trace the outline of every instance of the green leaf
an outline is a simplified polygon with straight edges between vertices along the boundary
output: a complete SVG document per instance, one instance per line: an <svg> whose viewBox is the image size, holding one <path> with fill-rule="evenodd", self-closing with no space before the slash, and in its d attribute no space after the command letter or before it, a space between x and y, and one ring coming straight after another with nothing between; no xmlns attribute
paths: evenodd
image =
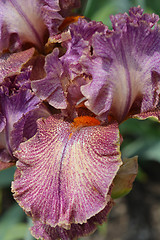
<svg viewBox="0 0 160 240"><path fill-rule="evenodd" d="M9 187L11 185L11 181L12 181L14 177L14 173L16 169L16 167L12 167L7 169L6 169L2 171L0 171L0 188Z"/></svg>
<svg viewBox="0 0 160 240"><path fill-rule="evenodd" d="M6 235L10 230L11 229L24 219L25 215L25 214L22 209L18 206L19 205L15 203L12 207L9 208L7 212L5 212L5 214L0 217L0 239L6 240L5 239ZM8 239L11 240L13 239ZM17 238L16 240L18 240Z"/></svg>
<svg viewBox="0 0 160 240"><path fill-rule="evenodd" d="M6 232L5 237L4 235L3 240L19 240L24 239L24 237L27 231L27 224L25 223L18 223L16 224L11 226Z"/></svg>

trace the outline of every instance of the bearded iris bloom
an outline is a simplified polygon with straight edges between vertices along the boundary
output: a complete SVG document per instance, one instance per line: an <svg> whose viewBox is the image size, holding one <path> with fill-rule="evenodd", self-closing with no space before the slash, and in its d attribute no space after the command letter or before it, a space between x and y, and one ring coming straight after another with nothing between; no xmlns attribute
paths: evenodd
<svg viewBox="0 0 160 240"><path fill-rule="evenodd" d="M6 89L7 78L12 85L7 85L11 95L7 95L6 105L11 103L15 104L20 100L12 101L11 99L29 91L30 98L25 97L25 107L17 107L16 118L22 108L28 109L17 119L8 136L17 136L17 126L22 122L21 137L16 146L11 146L12 139L6 143L12 156L17 159L16 164L15 180L12 184L12 191L15 199L24 210L33 220L34 225L31 230L32 234L37 238L52 240L58 238L65 240L89 234L96 229L96 225L104 222L113 204L112 197L131 190L130 183L134 180L136 173L136 159L122 161L120 150L121 138L118 127L119 123L130 117L138 117L142 119L153 116L159 120L160 116L159 108L160 56L160 32L157 23L158 15L143 14L143 10L139 7L130 9L129 14L119 14L111 18L114 30L110 30L103 24L92 21L88 22L81 18L75 23L70 25L67 29L57 35L50 33L49 43L61 43L61 47L53 49L51 53L46 56L36 55L28 57L17 69L12 76L8 76L8 72L2 74L2 88ZM4 130L8 119L1 105L0 118L1 122L0 129ZM27 135L27 128L31 124L33 132ZM42 14L40 17L45 27L49 30ZM44 1L43 10L51 1ZM129 171L127 178L123 176L123 172ZM43 70L38 66L41 58ZM4 99L4 89L0 96ZM10 0L9 4L19 2ZM63 13L63 9L57 13ZM19 39L23 39L19 33ZM21 121L22 115L25 121ZM66 51L60 52L62 48Z"/></svg>

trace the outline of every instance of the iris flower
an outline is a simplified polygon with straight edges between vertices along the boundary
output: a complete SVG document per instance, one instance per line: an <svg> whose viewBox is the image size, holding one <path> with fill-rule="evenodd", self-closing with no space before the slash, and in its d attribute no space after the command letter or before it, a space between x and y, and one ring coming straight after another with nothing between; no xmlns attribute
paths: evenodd
<svg viewBox="0 0 160 240"><path fill-rule="evenodd" d="M5 89L7 78L12 84L18 83L17 89L9 87L11 98L8 92L6 106L12 102L16 105L17 117L21 108L28 109L18 119L11 129L9 136L17 134L17 124L21 123L21 117L27 120L21 125L23 136L16 146L12 148L12 137L9 143L13 157L17 159L16 164L17 168L12 186L12 191L16 201L33 220L34 226L30 229L34 237L48 240L57 239L67 240L86 235L94 231L97 224L102 224L106 219L109 212L113 205L112 196L119 196L129 191L137 171L136 158L125 160L121 160L120 145L122 141L118 127L120 123L130 117L136 117L143 119L152 116L159 120L160 116L159 106L160 72L160 32L157 24L158 16L154 14L143 14L141 7L130 9L129 13L119 14L111 17L113 29L109 30L104 24L92 21L88 22L81 18L62 32L50 33L50 29L46 22L43 14L38 15L49 32L49 43L57 43L62 45L58 48L54 48L52 52L46 56L35 55L27 59L27 63L21 65L21 71L13 76L3 76L2 88ZM24 106L19 109L18 100L12 101L16 94L21 96L23 90L32 97L25 97ZM5 130L5 122L9 121L4 111L2 107L0 118L1 122L0 129ZM27 134L31 114L40 113L40 108L44 109L37 117L33 117L31 134ZM50 1L43 1L44 5L38 5L47 12L50 6L55 11L54 7L50 5ZM18 1L7 1L2 4L2 8L6 4L18 3ZM42 60L42 70L36 62ZM18 39L22 40L21 35L17 29ZM0 94L4 99L4 89ZM36 40L33 44L39 46ZM60 14L59 9L55 14ZM61 1L62 6L65 1Z"/></svg>

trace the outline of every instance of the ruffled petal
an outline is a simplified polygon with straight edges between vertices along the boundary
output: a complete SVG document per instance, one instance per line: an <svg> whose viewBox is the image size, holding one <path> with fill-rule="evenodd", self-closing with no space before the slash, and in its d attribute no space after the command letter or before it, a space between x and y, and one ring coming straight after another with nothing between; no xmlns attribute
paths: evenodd
<svg viewBox="0 0 160 240"><path fill-rule="evenodd" d="M70 230L67 230L63 228L56 226L58 227L53 228L50 226L42 223L38 221L34 222L34 226L31 228L31 232L36 239L40 239L39 238L47 240L59 240L57 239L66 240L70 240L75 239L78 237L82 237L87 235L95 231L97 227L97 224L101 224L105 221L107 220L107 215L111 209L113 205L113 200L109 201L107 205L101 212L94 216L90 218L87 222L88 223L80 224L71 224L71 226Z"/></svg>
<svg viewBox="0 0 160 240"><path fill-rule="evenodd" d="M4 78L8 76L15 75L16 73L20 73L20 71L22 67L33 55L35 50L33 49L35 48L31 48L31 49L17 53L12 54L8 56L8 54L1 55L0 62L0 85L3 82Z"/></svg>
<svg viewBox="0 0 160 240"><path fill-rule="evenodd" d="M14 181L12 185L12 190L14 193L14 197L21 207L35 220L39 220L43 223L52 227L59 226L68 229L72 223L78 223L83 224L90 218L104 209L110 200L108 193L113 180L122 162L121 161L119 149L119 133L117 123L104 127L98 126L74 128L73 125L60 119L50 117L45 120L42 119L38 121L38 130L36 135L31 139L20 145L20 150L14 153L19 160L16 165L21 172L21 176ZM98 119L94 122L97 123Z"/></svg>
<svg viewBox="0 0 160 240"><path fill-rule="evenodd" d="M150 111L138 114L132 115L129 117L134 118L141 120L144 120L148 118L152 118L160 122L160 109L155 109L154 111Z"/></svg>
<svg viewBox="0 0 160 240"><path fill-rule="evenodd" d="M89 100L85 104L91 111L105 119L107 118L109 110L108 103L112 102L110 109L110 113L116 120L120 122L126 118L134 108L135 113L150 111L154 109L158 102L158 91L160 79L160 32L157 26L152 30L153 25L157 22L159 16L146 14L141 15L142 9L138 8L130 9L130 16L123 14L116 15L112 20L114 30L105 34L96 33L93 38L93 43L94 55L91 59L91 65L88 64L88 69L93 78L92 82L89 84L81 87L82 94ZM96 62L99 62L99 68L97 68ZM101 99L100 102L96 99ZM102 71L105 74L101 74Z"/></svg>
<svg viewBox="0 0 160 240"><path fill-rule="evenodd" d="M76 77L81 74L85 73L84 64L81 64L81 57L83 60L84 56L90 56L92 51L92 41L93 35L97 32L103 33L107 31L108 27L103 24L99 22L91 21L92 22L88 22L84 19L80 18L79 19L76 24L71 24L69 31L71 38L65 41L64 34L61 36L64 41L63 43L67 49L66 53L61 57L61 60L65 69L65 72L68 72L70 79L72 79Z"/></svg>
<svg viewBox="0 0 160 240"><path fill-rule="evenodd" d="M67 105L66 101L62 87L61 82L61 76L63 72L63 67L58 57L59 52L58 49L54 49L54 51L49 55L46 58L45 68L46 72L46 77L42 79L38 80L32 82L32 88L33 90L39 98L43 100L47 100L49 103L49 104L58 109L65 109Z"/></svg>
<svg viewBox="0 0 160 240"><path fill-rule="evenodd" d="M59 30L58 29L64 19L59 13L59 12L61 9L59 5L59 1L57 0L51 1L53 0L47 0L43 1L45 2L44 6L40 9L43 11L41 11L44 21L44 22L47 27L49 31L50 36L52 36L58 33Z"/></svg>

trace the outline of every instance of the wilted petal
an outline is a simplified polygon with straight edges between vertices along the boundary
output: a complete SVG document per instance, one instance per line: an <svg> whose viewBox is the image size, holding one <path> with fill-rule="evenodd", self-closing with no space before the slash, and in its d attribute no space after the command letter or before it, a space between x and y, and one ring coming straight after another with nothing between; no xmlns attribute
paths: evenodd
<svg viewBox="0 0 160 240"><path fill-rule="evenodd" d="M85 223L90 218L105 208L110 199L108 195L109 189L121 163L119 148L119 135L118 128L116 123L105 127L100 126L82 127L78 128L75 123L76 128L71 124L60 119L50 117L45 120L39 120L37 134L31 139L20 145L20 150L14 154L19 160L16 165L21 172L21 177L15 179L12 185L12 190L14 193L14 197L18 202L22 208L32 216L34 220L39 220L43 223L50 225L51 227L60 226L69 229L71 223ZM97 123L98 119L93 122Z"/></svg>
<svg viewBox="0 0 160 240"><path fill-rule="evenodd" d="M120 122L125 119L130 112L134 109L135 113L151 111L155 108L158 102L158 89L160 78L160 32L157 26L153 29L152 28L158 19L158 16L146 14L143 15L139 13L142 12L140 8L130 9L130 17L126 13L124 14L116 15L112 20L114 31L109 32L105 35L97 33L94 37L93 42L94 56L92 57L91 64L88 68L93 78L92 82L89 84L81 87L82 93L88 100L85 105L97 115L100 115L101 117L106 119L108 112L108 96L112 101L110 114ZM100 66L97 70L96 59ZM106 74L101 75L101 71L106 72ZM99 97L101 100L100 105L98 99ZM102 92L106 91L106 98L104 93Z"/></svg>
<svg viewBox="0 0 160 240"><path fill-rule="evenodd" d="M7 54L1 55L0 62L0 83L2 83L5 77L9 76L14 75L17 73L19 73L24 63L25 64L33 55L35 50L33 49L35 48L33 48L17 53L16 53L9 55Z"/></svg>
<svg viewBox="0 0 160 240"><path fill-rule="evenodd" d="M58 56L59 52L58 49L54 49L54 51L49 55L46 58L45 68L46 72L46 77L42 79L38 80L32 82L32 88L33 90L39 98L43 100L47 100L49 103L51 105L56 108L61 109L65 109L67 105L61 83L61 76L63 72L63 69L62 64L59 59Z"/></svg>
<svg viewBox="0 0 160 240"><path fill-rule="evenodd" d="M59 3L60 1L61 10L61 14L65 17L71 15L73 15L73 10L77 8L78 9L80 8L82 0L60 0Z"/></svg>
<svg viewBox="0 0 160 240"><path fill-rule="evenodd" d="M40 239L39 238L47 240L55 240L59 239L64 240L70 240L75 239L78 237L86 236L87 235L95 231L97 226L97 224L102 224L107 219L107 215L111 209L113 205L113 200L109 201L107 205L101 212L94 216L90 218L87 222L88 223L80 224L71 224L71 226L70 230L67 230L58 226L54 228L48 225L42 223L38 221L34 222L34 226L31 228L31 232L36 239Z"/></svg>
<svg viewBox="0 0 160 240"><path fill-rule="evenodd" d="M131 191L133 182L134 181L136 176L138 172L138 165L137 161L138 157L134 157L132 158L123 160L123 164L120 168L114 180L113 181L112 196L113 198L117 198L123 196L127 194Z"/></svg>

